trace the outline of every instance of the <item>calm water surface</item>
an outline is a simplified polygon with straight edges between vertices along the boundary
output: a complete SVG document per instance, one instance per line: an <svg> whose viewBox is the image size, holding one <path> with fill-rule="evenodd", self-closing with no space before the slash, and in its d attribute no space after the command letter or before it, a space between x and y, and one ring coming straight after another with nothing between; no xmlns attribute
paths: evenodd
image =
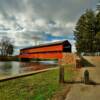
<svg viewBox="0 0 100 100"><path fill-rule="evenodd" d="M16 62L12 61L10 62L0 62L0 78L3 77L9 76L13 76L23 73L34 71L43 69L57 66L57 62L53 61L47 61L33 62Z"/></svg>

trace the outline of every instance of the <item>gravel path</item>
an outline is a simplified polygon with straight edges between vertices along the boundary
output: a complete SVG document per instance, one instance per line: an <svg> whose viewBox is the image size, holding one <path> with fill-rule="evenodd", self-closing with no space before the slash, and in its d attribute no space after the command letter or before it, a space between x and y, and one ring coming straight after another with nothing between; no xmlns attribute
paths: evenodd
<svg viewBox="0 0 100 100"><path fill-rule="evenodd" d="M80 72L80 74L77 80L78 81L80 81L81 80L83 76L84 70L88 69L90 74L90 80L92 80L92 83L90 85L86 85L82 83L75 83L72 87L70 91L66 97L66 99L64 100L100 100L100 57L83 57L86 59L90 62L96 66L97 67L92 67L90 66L86 68L82 68Z"/></svg>

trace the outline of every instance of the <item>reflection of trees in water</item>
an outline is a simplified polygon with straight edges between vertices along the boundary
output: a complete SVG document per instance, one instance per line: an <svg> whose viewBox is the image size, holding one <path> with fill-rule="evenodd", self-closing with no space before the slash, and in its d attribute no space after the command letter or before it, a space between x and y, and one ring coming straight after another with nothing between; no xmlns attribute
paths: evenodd
<svg viewBox="0 0 100 100"><path fill-rule="evenodd" d="M1 62L0 67L0 74L7 75L15 75L20 73L20 63L18 62Z"/></svg>
<svg viewBox="0 0 100 100"><path fill-rule="evenodd" d="M5 75L9 75L10 73L11 67L12 69L12 64L9 62L4 62L0 68L1 69L1 73L3 73Z"/></svg>
<svg viewBox="0 0 100 100"><path fill-rule="evenodd" d="M12 68L12 64L8 62L5 62L2 67L2 70L6 70L5 71Z"/></svg>

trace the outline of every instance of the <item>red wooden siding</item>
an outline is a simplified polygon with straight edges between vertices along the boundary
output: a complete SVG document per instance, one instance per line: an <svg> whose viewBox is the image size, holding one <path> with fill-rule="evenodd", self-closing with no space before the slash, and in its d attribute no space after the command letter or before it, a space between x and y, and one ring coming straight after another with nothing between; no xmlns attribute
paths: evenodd
<svg viewBox="0 0 100 100"><path fill-rule="evenodd" d="M21 53L30 53L39 52L43 52L56 51L62 51L63 50L63 46L61 45L54 45L56 46L52 46L42 47L35 48L23 50L22 49Z"/></svg>
<svg viewBox="0 0 100 100"><path fill-rule="evenodd" d="M57 59L57 58L61 59L62 57L62 52L50 52L46 53L41 53L27 54L19 55L19 58L36 58L49 59Z"/></svg>

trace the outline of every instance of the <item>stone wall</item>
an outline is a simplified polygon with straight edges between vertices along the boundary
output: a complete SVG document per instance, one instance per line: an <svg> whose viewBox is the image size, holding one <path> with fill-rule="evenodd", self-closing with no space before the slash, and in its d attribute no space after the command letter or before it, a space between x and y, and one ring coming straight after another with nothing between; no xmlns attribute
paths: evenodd
<svg viewBox="0 0 100 100"><path fill-rule="evenodd" d="M63 53L62 64L76 64L76 55L73 53Z"/></svg>

